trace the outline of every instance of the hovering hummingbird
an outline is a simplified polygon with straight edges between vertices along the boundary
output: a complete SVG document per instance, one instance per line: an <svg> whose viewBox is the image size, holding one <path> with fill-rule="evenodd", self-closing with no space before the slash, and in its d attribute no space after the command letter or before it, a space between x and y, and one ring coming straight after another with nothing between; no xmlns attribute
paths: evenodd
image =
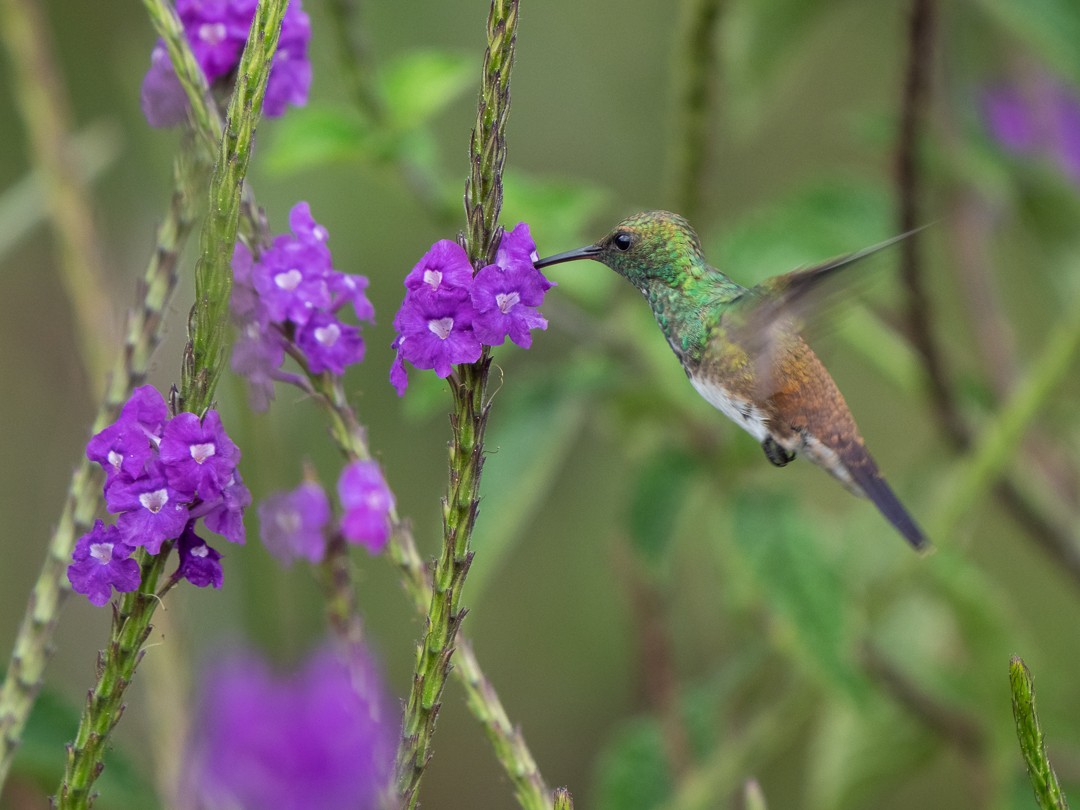
<svg viewBox="0 0 1080 810"><path fill-rule="evenodd" d="M914 548L922 549L930 543L883 478L866 447L850 411L830 374L798 333L798 313L827 276L904 237L898 237L865 250L812 267L774 277L747 289L706 263L697 234L684 218L666 211L647 211L625 219L597 243L536 261L537 268L580 259L594 259L627 279L645 296L660 327L695 389L711 404L755 437L774 466L785 466L801 453L831 474L853 493L868 497Z"/></svg>

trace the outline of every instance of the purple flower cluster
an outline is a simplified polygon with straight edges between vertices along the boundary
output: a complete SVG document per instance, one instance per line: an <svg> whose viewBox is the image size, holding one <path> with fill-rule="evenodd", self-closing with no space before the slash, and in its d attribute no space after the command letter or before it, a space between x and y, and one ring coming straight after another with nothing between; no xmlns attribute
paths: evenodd
<svg viewBox="0 0 1080 810"><path fill-rule="evenodd" d="M279 377L287 346L294 344L303 355L311 372L318 374L328 371L340 376L348 365L361 362L365 354L359 327L341 321L336 314L348 303L359 320L373 321L374 310L365 293L367 278L340 272L333 269L327 230L313 220L308 203L299 201L291 210L289 220L292 234L281 234L256 260L246 246L237 242L233 259L234 282L231 307L239 326L231 362L233 370L248 378L252 408L265 411L273 397L273 381Z"/></svg>
<svg viewBox="0 0 1080 810"><path fill-rule="evenodd" d="M984 117L991 134L1007 149L1018 154L1039 155L1053 159L1072 182L1080 183L1080 97L1075 90L1048 76L1038 76L1027 85L1002 85L988 91L983 98Z"/></svg>
<svg viewBox="0 0 1080 810"><path fill-rule="evenodd" d="M483 345L499 346L508 338L523 348L531 347L531 329L546 329L547 322L538 311L547 290L555 285L533 266L537 258L536 247L526 223L519 223L511 232L504 234L497 251L495 263L484 267L474 275L472 266L463 248L448 239L434 244L405 279L406 295L393 323L397 334L392 346L398 352L389 376L399 395L404 395L408 383L404 360L419 369L434 369L440 378L448 377L454 364L475 362L480 357Z"/></svg>
<svg viewBox="0 0 1080 810"><path fill-rule="evenodd" d="M201 421L194 413L181 413L170 419L164 398L151 385L135 389L117 421L94 436L87 445L87 457L101 465L106 474L104 494L108 511L119 516L114 526L97 521L93 529L77 541L68 575L74 591L84 594L96 605L103 605L111 598L111 589L126 593L138 587L140 581L139 566L130 556L136 547L145 547L150 554L158 554L165 542L177 538L180 562L176 575L200 587L222 585L220 555L195 533L195 521L201 517L206 527L233 542L244 543L243 511L252 499L236 468L241 453L225 433L216 410L209 411Z"/></svg>
<svg viewBox="0 0 1080 810"><path fill-rule="evenodd" d="M306 480L295 490L277 493L265 499L258 507L261 537L268 550L283 564L289 565L296 559L304 559L316 564L324 558L327 550L331 508L326 493L318 483ZM380 552L388 542L391 528L390 514L394 507L395 501L378 464L372 461L355 461L346 466L339 479L338 492L343 511L340 526L341 533L347 542L365 546L373 554Z"/></svg>
<svg viewBox="0 0 1080 810"><path fill-rule="evenodd" d="M188 744L180 791L183 808L229 807L238 810L319 810L337 808L376 809L391 780L397 717L375 665L355 648L349 659L328 649L314 655L299 672L282 676L275 673L255 654L232 654L205 675Z"/></svg>
<svg viewBox="0 0 1080 810"><path fill-rule="evenodd" d="M195 57L210 84L218 81L231 82L239 62L256 9L257 0L176 0L176 10ZM289 104L300 106L306 104L312 71L307 51L311 33L309 17L303 10L300 0L292 0L284 16L278 48L275 54L264 98L264 114L273 117L281 116ZM163 41L159 40L152 51L150 68L143 81L141 99L143 111L151 126L160 128L178 125L184 121L188 110L187 97L173 68Z"/></svg>

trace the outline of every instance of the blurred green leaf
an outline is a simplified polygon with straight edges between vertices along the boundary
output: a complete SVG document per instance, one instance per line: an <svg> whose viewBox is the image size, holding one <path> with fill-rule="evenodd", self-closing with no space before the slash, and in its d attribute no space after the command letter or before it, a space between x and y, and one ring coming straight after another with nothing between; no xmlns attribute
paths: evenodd
<svg viewBox="0 0 1080 810"><path fill-rule="evenodd" d="M656 566L664 560L673 539L678 516L686 500L695 472L695 465L692 457L677 448L664 448L645 461L640 470L630 502L628 518L629 533L633 548L649 565Z"/></svg>
<svg viewBox="0 0 1080 810"><path fill-rule="evenodd" d="M611 197L608 190L579 181L543 178L508 168L504 177L505 198L502 218L507 228L519 221L529 221L532 234L542 246L542 255L572 249L594 241L603 235L594 231L592 221Z"/></svg>
<svg viewBox="0 0 1080 810"><path fill-rule="evenodd" d="M455 100L476 81L478 66L473 55L427 50L407 53L387 63L382 75L382 87L389 114L391 126L399 130L420 128Z"/></svg>
<svg viewBox="0 0 1080 810"><path fill-rule="evenodd" d="M673 787L664 750L663 735L658 723L650 718L635 718L622 727L611 742L599 755L595 790L596 806L602 810L650 810L661 805L670 794Z"/></svg>
<svg viewBox="0 0 1080 810"><path fill-rule="evenodd" d="M65 746L70 742L79 722L80 711L71 703L49 689L44 689L39 695L29 718L13 764L13 772L29 779L41 787L43 794L54 791L62 776ZM95 787L102 797L101 805L122 810L154 808L163 806L152 786L144 778L141 771L120 748L112 747L106 755L105 768Z"/></svg>
<svg viewBox="0 0 1080 810"><path fill-rule="evenodd" d="M273 172L286 173L336 163L374 159L385 151L378 132L371 123L350 107L342 105L313 104L294 111L277 123L266 157L268 168Z"/></svg>
<svg viewBox="0 0 1080 810"><path fill-rule="evenodd" d="M1008 0L978 0L978 4L999 24L1008 37L1023 39L1032 52L1068 76L1073 83L1080 84L1080 50L1076 47L1080 39L1080 5L1073 0L1026 0L1022 4Z"/></svg>
<svg viewBox="0 0 1080 810"><path fill-rule="evenodd" d="M1013 712L1017 735L1038 804L1042 810L1067 810L1068 805L1046 753L1043 735L1036 710L1034 689L1032 676L1021 658L1014 656L1010 662L1010 678Z"/></svg>
<svg viewBox="0 0 1080 810"><path fill-rule="evenodd" d="M786 631L784 636L819 672L829 687L841 689L860 699L867 693L866 681L853 663L850 646L852 640L853 598L822 545L813 517L799 514L793 501L781 495L762 494L741 494L736 501L734 511L736 548L764 593L770 610Z"/></svg>

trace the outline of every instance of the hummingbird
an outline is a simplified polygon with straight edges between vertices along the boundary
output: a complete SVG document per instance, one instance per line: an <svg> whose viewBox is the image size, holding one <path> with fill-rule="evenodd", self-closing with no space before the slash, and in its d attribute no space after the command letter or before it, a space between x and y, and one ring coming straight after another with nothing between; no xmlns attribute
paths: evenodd
<svg viewBox="0 0 1080 810"><path fill-rule="evenodd" d="M534 264L539 268L573 260L590 259L605 264L643 293L659 326L694 388L712 405L757 439L770 463L782 468L801 454L831 474L852 493L867 497L917 551L930 543L880 473L833 378L799 333L799 314L822 288L820 284L840 270L908 235L899 236L865 250L764 280L754 287L745 288L705 261L699 238L685 218L667 211L648 211L626 218L595 244L540 259Z"/></svg>

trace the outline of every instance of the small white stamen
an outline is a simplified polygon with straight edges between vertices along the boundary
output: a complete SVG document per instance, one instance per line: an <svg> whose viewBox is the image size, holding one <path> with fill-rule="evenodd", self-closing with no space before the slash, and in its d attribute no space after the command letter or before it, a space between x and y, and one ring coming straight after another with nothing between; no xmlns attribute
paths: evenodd
<svg viewBox="0 0 1080 810"><path fill-rule="evenodd" d="M303 276L300 270L294 268L282 273L276 274L274 278L275 283L280 289L291 292L297 288L303 279Z"/></svg>
<svg viewBox="0 0 1080 810"><path fill-rule="evenodd" d="M109 451L107 458L108 462L114 469L119 470L124 457L115 451Z"/></svg>
<svg viewBox="0 0 1080 810"><path fill-rule="evenodd" d="M432 289L438 289L441 283L443 276L442 272L437 270L425 270L423 276L423 282L432 287Z"/></svg>
<svg viewBox="0 0 1080 810"><path fill-rule="evenodd" d="M517 291L510 293L498 293L495 297L499 309L503 314L507 314L512 308L520 302L520 295Z"/></svg>
<svg viewBox="0 0 1080 810"><path fill-rule="evenodd" d="M203 558L207 557L209 552L209 547L204 543L194 547L189 551L192 556Z"/></svg>
<svg viewBox="0 0 1080 810"><path fill-rule="evenodd" d="M90 556L98 560L103 565L108 565L111 561L113 552L114 544L110 543L90 543Z"/></svg>
<svg viewBox="0 0 1080 810"><path fill-rule="evenodd" d="M216 451L216 445L212 442L197 444L191 445L189 449L190 455L198 464L202 464L209 458L215 455Z"/></svg>
<svg viewBox="0 0 1080 810"><path fill-rule="evenodd" d="M325 346L330 347L334 345L340 337L341 333L340 327L336 324L331 324L325 327L317 327L314 331L314 336L319 343Z"/></svg>
<svg viewBox="0 0 1080 810"><path fill-rule="evenodd" d="M430 331L441 339L446 340L449 336L453 328L454 323L454 319L450 317L446 317L438 320L429 320L428 327Z"/></svg>
<svg viewBox="0 0 1080 810"><path fill-rule="evenodd" d="M166 489L163 488L158 490L141 494L138 499L141 505L153 514L158 514L168 501L168 494Z"/></svg>

